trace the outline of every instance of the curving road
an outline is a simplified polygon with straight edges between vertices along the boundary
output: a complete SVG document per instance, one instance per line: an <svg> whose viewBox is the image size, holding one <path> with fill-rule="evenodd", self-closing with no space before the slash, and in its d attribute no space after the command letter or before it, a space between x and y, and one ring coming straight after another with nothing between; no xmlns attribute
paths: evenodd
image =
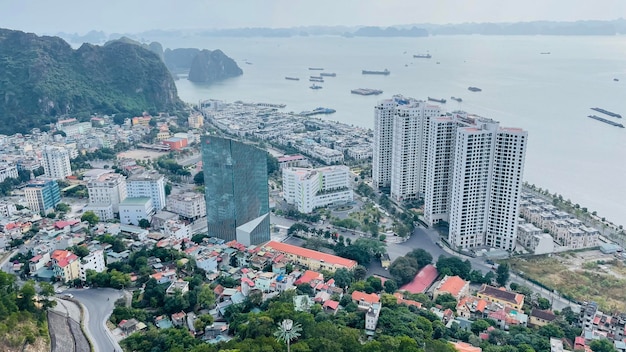
<svg viewBox="0 0 626 352"><path fill-rule="evenodd" d="M115 301L122 296L121 291L109 288L100 288L96 289L70 289L64 292L64 294L70 293L85 307L85 325L88 331L96 352L123 351L119 345L114 339L112 335L106 326L106 322L113 310Z"/></svg>

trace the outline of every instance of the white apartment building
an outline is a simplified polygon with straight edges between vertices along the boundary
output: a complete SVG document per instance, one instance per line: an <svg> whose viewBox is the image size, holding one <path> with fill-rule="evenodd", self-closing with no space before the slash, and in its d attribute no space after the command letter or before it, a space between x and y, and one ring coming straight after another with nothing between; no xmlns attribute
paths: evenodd
<svg viewBox="0 0 626 352"><path fill-rule="evenodd" d="M441 115L441 110L439 106L420 101L411 100L406 103L398 105L393 120L392 154L391 171L391 197L398 201L416 199L424 194L426 168L425 164L428 159L431 147L428 138L430 131L430 120Z"/></svg>
<svg viewBox="0 0 626 352"><path fill-rule="evenodd" d="M127 191L128 197L134 198L141 197L148 197L152 199L152 203L156 211L159 211L166 207L165 182L164 176L155 171L149 171L143 173L130 176L127 181Z"/></svg>
<svg viewBox="0 0 626 352"><path fill-rule="evenodd" d="M93 270L99 273L106 270L106 266L105 262L104 253L102 249L98 249L93 251L88 255L82 258L80 262L79 276L82 281L86 281L87 270Z"/></svg>
<svg viewBox="0 0 626 352"><path fill-rule="evenodd" d="M283 196L287 203L296 205L299 212L308 213L317 208L335 204L339 204L349 202L353 200L353 192L350 186L350 172L348 166L332 166L314 169L312 168L287 168L283 170Z"/></svg>
<svg viewBox="0 0 626 352"><path fill-rule="evenodd" d="M17 210L15 205L13 202L5 201L0 201L0 218L7 218L12 216Z"/></svg>
<svg viewBox="0 0 626 352"><path fill-rule="evenodd" d="M70 163L70 153L65 148L56 146L45 146L42 151L42 163L46 177L54 179L63 179L72 174Z"/></svg>
<svg viewBox="0 0 626 352"><path fill-rule="evenodd" d="M372 171L373 185L376 189L387 188L391 187L391 171L393 124L393 119L397 104L395 97L381 101L375 106L374 113L374 136L372 160Z"/></svg>
<svg viewBox="0 0 626 352"><path fill-rule="evenodd" d="M425 183L421 181L426 177L426 163L429 149L428 136L430 132L430 121L434 118L441 116L442 112L441 108L437 105L397 95L392 98L384 100L378 103L375 108L374 139L372 156L373 162L373 184L376 189L390 188L392 198L399 201L415 199L422 195L425 190Z"/></svg>
<svg viewBox="0 0 626 352"><path fill-rule="evenodd" d="M18 171L16 166L15 165L11 165L7 163L0 163L0 182L4 181L8 178L13 178L17 179L18 177Z"/></svg>
<svg viewBox="0 0 626 352"><path fill-rule="evenodd" d="M524 162L527 140L527 132L517 128L501 128L498 123L492 120L478 117L465 116L458 116L466 124L458 128L455 143L452 172L451 199L449 222L449 241L451 245L461 248L484 246L511 250L515 248Z"/></svg>
<svg viewBox="0 0 626 352"><path fill-rule="evenodd" d="M164 225L164 231L166 236L175 238L178 240L191 239L191 233L189 228L186 224L181 221L177 220L168 220Z"/></svg>
<svg viewBox="0 0 626 352"><path fill-rule="evenodd" d="M123 175L115 173L105 173L97 177L89 179L87 183L87 186L89 198L89 207L93 208L92 211L96 211L100 208L109 209L109 205L113 213L119 213L119 204L127 198L126 177ZM97 215L104 221L112 219L114 216L107 211L98 211Z"/></svg>
<svg viewBox="0 0 626 352"><path fill-rule="evenodd" d="M152 204L152 199L148 197L142 197L134 198L128 197L119 206L120 223L124 225L133 225L138 226L140 221L143 219L150 221L155 212L155 210Z"/></svg>
<svg viewBox="0 0 626 352"><path fill-rule="evenodd" d="M172 212L177 214L188 220L194 220L206 216L206 201L203 194L188 192L189 193L177 194L173 194L167 197L167 209Z"/></svg>

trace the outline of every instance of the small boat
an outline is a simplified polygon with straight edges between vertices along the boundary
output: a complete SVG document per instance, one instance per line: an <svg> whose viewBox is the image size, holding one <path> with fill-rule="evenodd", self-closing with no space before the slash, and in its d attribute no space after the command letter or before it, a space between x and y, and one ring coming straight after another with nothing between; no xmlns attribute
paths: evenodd
<svg viewBox="0 0 626 352"><path fill-rule="evenodd" d="M439 60L438 62L437 60L436 64L440 64Z"/></svg>
<svg viewBox="0 0 626 352"><path fill-rule="evenodd" d="M428 97L428 100L431 101L440 103L444 104L446 103L446 99L439 99Z"/></svg>
<svg viewBox="0 0 626 352"><path fill-rule="evenodd" d="M480 92L483 90L477 87L470 86L469 88L468 86L468 90L474 92Z"/></svg>
<svg viewBox="0 0 626 352"><path fill-rule="evenodd" d="M549 55L552 53L550 52L542 52L539 54L544 55Z"/></svg>
<svg viewBox="0 0 626 352"><path fill-rule="evenodd" d="M322 83L325 81L321 78L310 78L309 81L314 82L318 82Z"/></svg>
<svg viewBox="0 0 626 352"><path fill-rule="evenodd" d="M420 54L416 55L413 55L413 58L422 58L429 59L433 57L429 54Z"/></svg>
<svg viewBox="0 0 626 352"><path fill-rule="evenodd" d="M620 80L617 78L613 78L613 81L617 82Z"/></svg>
<svg viewBox="0 0 626 352"><path fill-rule="evenodd" d="M322 89L324 87L315 84L315 83L308 88L316 90L318 89Z"/></svg>
<svg viewBox="0 0 626 352"><path fill-rule="evenodd" d="M451 99L456 101L458 102L462 102L462 98L456 98L453 96L452 95Z"/></svg>
<svg viewBox="0 0 626 352"><path fill-rule="evenodd" d="M381 75L389 75L390 73L391 72L387 69L383 70L385 71L380 71L366 70L362 70L362 74L366 74Z"/></svg>
<svg viewBox="0 0 626 352"><path fill-rule="evenodd" d="M307 69L312 70L324 70L324 68L314 67L310 67Z"/></svg>
<svg viewBox="0 0 626 352"><path fill-rule="evenodd" d="M287 80L299 81L300 79L296 77L290 77L288 76L284 78Z"/></svg>

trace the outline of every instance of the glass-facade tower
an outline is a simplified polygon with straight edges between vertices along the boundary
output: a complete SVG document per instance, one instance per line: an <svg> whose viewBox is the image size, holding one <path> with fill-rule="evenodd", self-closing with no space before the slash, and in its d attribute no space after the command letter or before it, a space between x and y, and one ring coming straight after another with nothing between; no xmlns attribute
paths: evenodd
<svg viewBox="0 0 626 352"><path fill-rule="evenodd" d="M257 245L270 240L269 219L269 198L267 168L267 152L251 145L224 138L212 136L203 136L202 141L202 154L204 177L206 206L209 235L228 241L235 240L246 245Z"/></svg>

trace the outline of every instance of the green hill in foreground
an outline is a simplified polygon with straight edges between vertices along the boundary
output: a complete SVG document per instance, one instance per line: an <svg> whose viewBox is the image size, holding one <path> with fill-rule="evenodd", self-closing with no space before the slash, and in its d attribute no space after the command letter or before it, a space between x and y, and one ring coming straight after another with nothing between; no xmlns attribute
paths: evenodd
<svg viewBox="0 0 626 352"><path fill-rule="evenodd" d="M119 112L138 112L150 110L163 111L174 111L182 106L172 77L158 55L143 47L122 41L111 42L104 46L85 44L76 50L60 38L43 36L0 28L0 122L0 133L5 134L21 132L53 122L61 115L86 116L91 113L113 114Z"/></svg>

